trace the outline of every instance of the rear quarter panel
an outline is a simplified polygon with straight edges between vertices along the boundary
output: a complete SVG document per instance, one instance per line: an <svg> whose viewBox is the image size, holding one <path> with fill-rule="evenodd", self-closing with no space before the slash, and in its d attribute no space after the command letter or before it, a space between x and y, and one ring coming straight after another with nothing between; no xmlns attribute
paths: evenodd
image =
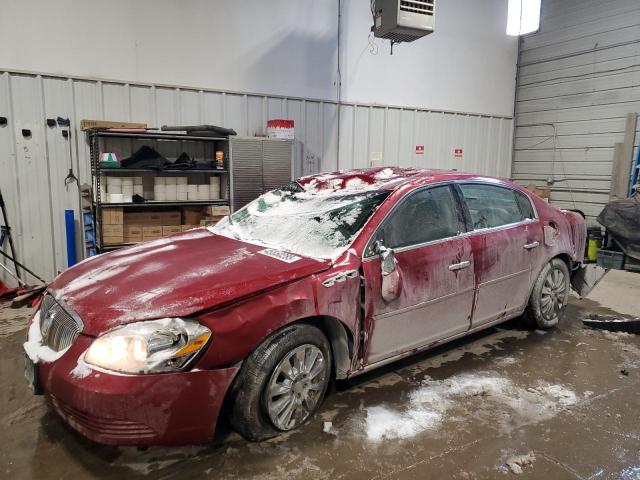
<svg viewBox="0 0 640 480"><path fill-rule="evenodd" d="M563 211L547 203L542 199L536 195L528 193L535 205L543 230L545 226L554 228L558 231L553 243L545 241L543 245L541 260L538 271L542 268L543 265L551 259L559 255L568 255L573 263L581 263L584 259L584 252L586 237L586 224L584 220L578 213L570 211Z"/></svg>

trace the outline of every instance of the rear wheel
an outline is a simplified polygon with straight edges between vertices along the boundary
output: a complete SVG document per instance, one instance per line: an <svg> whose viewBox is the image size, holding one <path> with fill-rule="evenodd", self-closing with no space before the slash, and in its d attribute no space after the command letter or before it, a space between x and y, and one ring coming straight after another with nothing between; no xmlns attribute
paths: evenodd
<svg viewBox="0 0 640 480"><path fill-rule="evenodd" d="M232 426L247 439L259 441L275 436L282 432L292 430L303 424L319 407L329 384L331 372L331 352L329 343L323 333L316 327L300 323L284 329L268 339L254 351L244 363L237 380L231 418Z"/></svg>
<svg viewBox="0 0 640 480"><path fill-rule="evenodd" d="M569 270L565 262L557 258L550 261L542 270L534 286L529 302L525 316L529 323L538 328L547 329L555 327L563 317L569 299L570 279L570 275Z"/></svg>

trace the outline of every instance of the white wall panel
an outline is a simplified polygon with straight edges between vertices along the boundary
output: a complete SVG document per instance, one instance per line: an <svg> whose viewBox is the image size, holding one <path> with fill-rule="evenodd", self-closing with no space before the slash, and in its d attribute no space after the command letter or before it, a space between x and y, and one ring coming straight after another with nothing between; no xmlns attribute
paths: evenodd
<svg viewBox="0 0 640 480"><path fill-rule="evenodd" d="M0 0L0 68L5 69L105 78L140 83L152 83L321 99L336 100L338 45L338 0L55 0ZM437 7L436 34L412 43L397 45L393 55L389 55L389 42L376 39L378 54L371 54L368 35L373 22L368 0L343 0L341 22L342 100L354 103L378 103L506 115L512 114L517 56L517 39L505 35L507 0L470 0L440 1Z"/></svg>
<svg viewBox="0 0 640 480"><path fill-rule="evenodd" d="M78 130L81 119L127 120L146 123L150 126L202 123L215 124L235 129L242 136L266 133L266 119L277 117L291 118L295 121L296 176L337 169L370 167L372 160L382 159L377 164L467 170L502 176L510 175L512 119L508 118L375 105L343 104L340 108L340 124L338 128L338 106L335 102L140 84L121 83L0 71L0 115L9 118L8 126L0 127L0 187L6 200L19 258L48 280L66 267L64 209L74 209L78 220L78 199L76 185L65 187L64 180L71 165L81 183L90 183L89 149L84 134ZM46 127L46 119L59 117L71 119L72 131L71 154L68 140L63 138L60 127ZM454 158L453 148L464 148L464 158ZM415 153L415 145L425 145L425 152L422 156ZM21 132L24 127L32 130L32 138L24 138Z"/></svg>
<svg viewBox="0 0 640 480"><path fill-rule="evenodd" d="M640 2L633 0L544 0L540 32L523 38L521 46L521 62L518 72L515 139L512 176L517 181L544 185L548 176L553 175L557 181L551 188L551 202L563 207L578 208L587 213L589 222L594 223L597 215L608 200L615 143L623 142L626 114L640 111ZM636 132L636 146L640 137L640 132Z"/></svg>

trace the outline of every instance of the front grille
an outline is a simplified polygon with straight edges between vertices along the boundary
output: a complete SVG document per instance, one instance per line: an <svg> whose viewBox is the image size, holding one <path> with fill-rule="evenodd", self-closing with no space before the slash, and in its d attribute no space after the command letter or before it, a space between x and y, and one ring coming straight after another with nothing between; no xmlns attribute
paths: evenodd
<svg viewBox="0 0 640 480"><path fill-rule="evenodd" d="M56 411L74 428L82 433L98 435L106 439L118 440L151 438L156 436L156 432L147 425L134 421L95 417L79 410L61 401L55 397L51 396L51 401Z"/></svg>
<svg viewBox="0 0 640 480"><path fill-rule="evenodd" d="M434 10L434 0L402 0L400 3L400 10L405 11L426 15L433 16Z"/></svg>
<svg viewBox="0 0 640 480"><path fill-rule="evenodd" d="M65 349L73 343L79 334L83 327L82 323L70 314L56 301L52 295L46 294L42 300L40 310L40 326L43 344L57 352Z"/></svg>

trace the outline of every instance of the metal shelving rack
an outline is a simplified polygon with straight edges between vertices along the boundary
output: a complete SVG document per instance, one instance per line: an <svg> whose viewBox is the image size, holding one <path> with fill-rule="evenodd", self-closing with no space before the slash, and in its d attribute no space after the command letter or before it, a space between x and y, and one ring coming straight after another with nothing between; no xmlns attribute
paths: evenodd
<svg viewBox="0 0 640 480"><path fill-rule="evenodd" d="M232 190L231 145L228 137L219 137L171 133L147 132L116 132L100 130L89 130L87 134L89 143L93 194L92 201L92 211L95 221L96 245L98 252L120 248L136 244L130 243L103 245L102 213L103 208L115 208L120 207L133 210L173 207L206 206L231 206ZM223 187L227 198L218 200L176 201L147 201L143 203L105 203L101 197L101 179L102 175L124 173L162 174L166 175L177 174L208 174L221 176L221 192ZM209 169L204 168L182 169L173 168L167 169L139 168L100 168L100 151L111 151L103 147L109 139L130 140L138 141L138 145L142 145L144 140L168 142L180 142L180 147L186 142L214 143L212 151L220 150L224 152L224 169L213 168ZM222 185L222 179L227 180Z"/></svg>

